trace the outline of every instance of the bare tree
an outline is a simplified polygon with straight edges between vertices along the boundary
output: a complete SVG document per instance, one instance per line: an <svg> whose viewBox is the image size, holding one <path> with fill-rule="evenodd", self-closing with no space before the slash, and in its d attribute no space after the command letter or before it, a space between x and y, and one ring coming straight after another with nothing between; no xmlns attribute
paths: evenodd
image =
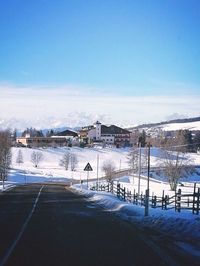
<svg viewBox="0 0 200 266"><path fill-rule="evenodd" d="M4 182L7 178L9 171L9 167L10 169L12 155L11 154L11 140L10 133L7 129L6 131L1 131L0 134L0 180L4 181L3 182L3 188L4 186Z"/></svg>
<svg viewBox="0 0 200 266"><path fill-rule="evenodd" d="M129 153L127 157L128 159L128 163L130 167L132 172L135 173L139 172L138 171L138 167L139 155L139 149L137 148L133 148Z"/></svg>
<svg viewBox="0 0 200 266"><path fill-rule="evenodd" d="M114 162L110 160L108 161L104 161L102 168L103 172L104 171L106 178L107 181L110 182L114 179L115 175L114 171L115 171L116 168Z"/></svg>
<svg viewBox="0 0 200 266"><path fill-rule="evenodd" d="M37 151L33 151L31 155L31 162L33 163L34 167L38 167L39 163L44 159L42 152Z"/></svg>
<svg viewBox="0 0 200 266"><path fill-rule="evenodd" d="M78 164L78 160L76 155L75 154L71 154L70 158L71 166L71 171L75 171Z"/></svg>
<svg viewBox="0 0 200 266"><path fill-rule="evenodd" d="M23 159L23 155L21 150L21 148L18 152L16 160L16 163L20 165L21 164L24 162Z"/></svg>
<svg viewBox="0 0 200 266"><path fill-rule="evenodd" d="M186 177L191 174L195 171L195 169L191 164L190 160L188 158L185 153L178 151L166 151L165 149L164 154L164 160L163 164L164 168L164 172L168 179L170 186L171 190L175 191L176 189L180 178Z"/></svg>
<svg viewBox="0 0 200 266"><path fill-rule="evenodd" d="M71 156L69 152L66 152L63 156L59 163L61 167L62 166L66 169L64 170L68 170L70 161L70 158Z"/></svg>
<svg viewBox="0 0 200 266"><path fill-rule="evenodd" d="M141 160L139 160L140 152L139 148L133 148L129 153L127 157L128 161L128 163L132 172L134 173L138 173L139 167L139 163L141 163L141 167L145 167L147 164L147 149L145 148L141 148Z"/></svg>

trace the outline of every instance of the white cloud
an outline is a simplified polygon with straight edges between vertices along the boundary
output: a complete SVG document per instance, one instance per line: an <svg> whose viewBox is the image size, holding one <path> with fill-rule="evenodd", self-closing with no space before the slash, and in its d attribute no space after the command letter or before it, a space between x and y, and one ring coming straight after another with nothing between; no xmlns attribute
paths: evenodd
<svg viewBox="0 0 200 266"><path fill-rule="evenodd" d="M99 118L104 119L103 123L132 124L150 122L158 122L164 120L172 114L176 113L186 117L199 116L199 97L190 95L171 96L156 95L154 96L130 96L107 93L102 93L97 89L89 87L83 87L70 85L64 86L20 86L16 86L6 84L8 85L0 85L0 119L12 119L10 118L21 119L31 121L43 121L43 124L51 118L55 123L60 120L63 121L70 120L69 124L74 125L79 124L79 119L85 122L93 122L92 119Z"/></svg>

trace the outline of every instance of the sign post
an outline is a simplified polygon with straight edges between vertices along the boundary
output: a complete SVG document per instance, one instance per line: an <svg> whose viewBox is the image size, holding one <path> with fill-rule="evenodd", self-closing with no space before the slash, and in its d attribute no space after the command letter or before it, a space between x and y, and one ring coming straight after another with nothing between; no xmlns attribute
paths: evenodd
<svg viewBox="0 0 200 266"><path fill-rule="evenodd" d="M94 171L93 170L89 162L88 162L84 169L84 171L87 171L87 188L88 190L88 185L89 173L90 171Z"/></svg>

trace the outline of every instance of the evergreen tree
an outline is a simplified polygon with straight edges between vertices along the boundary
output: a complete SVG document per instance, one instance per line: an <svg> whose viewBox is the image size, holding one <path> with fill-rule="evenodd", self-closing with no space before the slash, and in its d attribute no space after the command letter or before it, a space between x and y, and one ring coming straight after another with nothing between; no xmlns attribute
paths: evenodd
<svg viewBox="0 0 200 266"><path fill-rule="evenodd" d="M49 132L49 129L46 134L46 137L50 137L56 135L56 133L52 128Z"/></svg>
<svg viewBox="0 0 200 266"><path fill-rule="evenodd" d="M193 144L194 151L197 151L198 148L200 148L200 131L198 131L195 135L193 140L194 146Z"/></svg>
<svg viewBox="0 0 200 266"><path fill-rule="evenodd" d="M146 131L145 133L144 129L139 137L138 141L141 143L141 147L145 147L146 145Z"/></svg>
<svg viewBox="0 0 200 266"><path fill-rule="evenodd" d="M184 152L188 152L192 150L192 145L193 141L192 139L192 135L191 131L187 130L181 130L177 131L177 132L175 136L174 145L177 146L176 149L177 151Z"/></svg>
<svg viewBox="0 0 200 266"><path fill-rule="evenodd" d="M22 132L22 137L24 137L27 135L25 134L30 134L30 137L44 137L44 135L42 131L43 130L35 130L37 129L30 127L32 128L27 128L26 130Z"/></svg>
<svg viewBox="0 0 200 266"><path fill-rule="evenodd" d="M16 141L17 135L17 129L15 129L13 133L13 141Z"/></svg>

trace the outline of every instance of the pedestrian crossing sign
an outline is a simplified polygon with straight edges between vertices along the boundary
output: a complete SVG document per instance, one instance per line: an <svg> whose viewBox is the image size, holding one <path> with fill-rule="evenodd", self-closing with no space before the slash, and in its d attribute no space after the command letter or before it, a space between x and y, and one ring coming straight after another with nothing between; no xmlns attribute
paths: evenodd
<svg viewBox="0 0 200 266"><path fill-rule="evenodd" d="M84 171L93 171L92 167L91 167L90 163L87 163L87 164L84 169Z"/></svg>

